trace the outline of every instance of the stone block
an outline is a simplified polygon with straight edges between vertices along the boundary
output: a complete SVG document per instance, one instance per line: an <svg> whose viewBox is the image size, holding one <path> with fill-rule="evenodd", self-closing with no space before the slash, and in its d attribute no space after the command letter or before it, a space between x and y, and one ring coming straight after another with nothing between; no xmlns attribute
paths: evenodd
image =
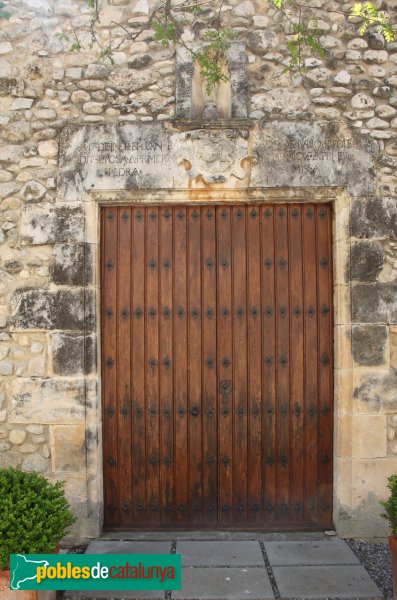
<svg viewBox="0 0 397 600"><path fill-rule="evenodd" d="M48 472L50 465L49 460L45 459L44 457L37 454L33 454L24 459L22 465L22 469L26 471L34 471L43 474Z"/></svg>
<svg viewBox="0 0 397 600"><path fill-rule="evenodd" d="M352 422L352 454L354 458L382 458L386 457L387 449L386 420L386 415L378 415L360 414L358 415L353 415Z"/></svg>
<svg viewBox="0 0 397 600"><path fill-rule="evenodd" d="M319 540L317 541L306 541L302 542L298 541L282 542L265 542L265 547L271 566L291 566L300 565L304 566L319 565L324 565L359 564L359 561L347 544L341 540Z"/></svg>
<svg viewBox="0 0 397 600"><path fill-rule="evenodd" d="M44 197L46 193L46 189L43 185L36 181L32 180L24 185L20 192L23 199L27 202L38 202Z"/></svg>
<svg viewBox="0 0 397 600"><path fill-rule="evenodd" d="M340 566L336 566L274 567L274 574L277 585L282 598L303 598L307 599L330 598L377 598L382 595L363 566L359 565Z"/></svg>
<svg viewBox="0 0 397 600"><path fill-rule="evenodd" d="M352 237L360 238L387 237L397 238L397 208L395 199L387 197L377 198L361 198L354 201L352 206L351 215L351 233Z"/></svg>
<svg viewBox="0 0 397 600"><path fill-rule="evenodd" d="M258 542L254 541L182 541L178 543L177 552L180 552L184 557L183 562L184 566L205 567L240 566L263 566L263 556Z"/></svg>
<svg viewBox="0 0 397 600"><path fill-rule="evenodd" d="M52 282L61 285L73 285L82 286L91 285L93 282L94 263L93 248L90 244L55 244L53 250Z"/></svg>
<svg viewBox="0 0 397 600"><path fill-rule="evenodd" d="M199 598L202 600L240 600L243 598L247 600L268 600L274 598L272 588L265 568L184 568L182 574L182 590L177 590L172 592L172 598L176 600L195 600Z"/></svg>
<svg viewBox="0 0 397 600"><path fill-rule="evenodd" d="M25 243L35 245L51 244L64 242L71 243L84 242L84 213L81 206L63 205L58 203L56 206L52 205L27 205L22 213L21 226L21 234Z"/></svg>
<svg viewBox="0 0 397 600"><path fill-rule="evenodd" d="M5 452L0 452L0 468L16 467L21 464L23 457L19 452L15 451L9 451Z"/></svg>
<svg viewBox="0 0 397 600"><path fill-rule="evenodd" d="M55 332L50 334L52 354L52 359L54 373L58 375L65 375L90 374L95 372L96 360L96 335L91 335L84 337L78 334Z"/></svg>
<svg viewBox="0 0 397 600"><path fill-rule="evenodd" d="M12 429L10 432L9 437L9 441L13 444L19 445L21 444L25 441L27 433L23 430L17 429Z"/></svg>
<svg viewBox="0 0 397 600"><path fill-rule="evenodd" d="M80 379L41 379L19 378L9 383L8 395L11 400L11 407L9 413L9 423L45 424L47 423L64 424L83 422L85 417L86 393L84 381Z"/></svg>
<svg viewBox="0 0 397 600"><path fill-rule="evenodd" d="M15 328L22 329L65 330L92 331L95 326L95 292L91 290L79 289L64 289L53 291L36 289L16 290L12 301L15 308L9 323Z"/></svg>
<svg viewBox="0 0 397 600"><path fill-rule="evenodd" d="M90 542L85 553L90 554L153 554L157 553L166 554L171 554L171 542L167 541L117 541L95 540ZM179 547L177 552L180 552Z"/></svg>
<svg viewBox="0 0 397 600"><path fill-rule="evenodd" d="M86 467L86 457L85 428L83 423L76 425L58 425L50 427L50 432L52 464L52 470L55 472L74 472L85 471Z"/></svg>
<svg viewBox="0 0 397 600"><path fill-rule="evenodd" d="M352 319L354 323L393 323L397 322L397 283L384 283L360 284L353 285L352 294Z"/></svg>
<svg viewBox="0 0 397 600"><path fill-rule="evenodd" d="M379 273L382 270L384 262L384 252L382 244L380 242L363 240L352 244L351 250L350 271L350 276L351 280L356 280L364 282L371 282L376 281Z"/></svg>
<svg viewBox="0 0 397 600"><path fill-rule="evenodd" d="M352 328L352 349L353 357L356 363L367 366L375 366L383 364L385 360L385 347L387 339L387 329L385 325L354 325Z"/></svg>
<svg viewBox="0 0 397 600"><path fill-rule="evenodd" d="M396 393L397 385L397 372L394 370L387 370L385 371L378 371L365 373L358 376L358 381L354 382L353 398L357 401L364 404L370 412L374 412L383 409L386 411L397 411L397 397ZM360 409L362 413L365 411Z"/></svg>

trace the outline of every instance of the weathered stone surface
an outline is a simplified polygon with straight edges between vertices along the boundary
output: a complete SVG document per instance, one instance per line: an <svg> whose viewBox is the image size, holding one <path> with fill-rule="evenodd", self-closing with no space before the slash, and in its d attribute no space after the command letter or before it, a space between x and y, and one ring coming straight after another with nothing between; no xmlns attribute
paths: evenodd
<svg viewBox="0 0 397 600"><path fill-rule="evenodd" d="M41 425L37 425L33 424L27 426L26 429L28 432L37 435L42 434L44 431L44 427Z"/></svg>
<svg viewBox="0 0 397 600"><path fill-rule="evenodd" d="M58 152L58 142L55 140L49 139L51 140L46 140L38 143L38 152L41 157L46 158L53 158L57 156Z"/></svg>
<svg viewBox="0 0 397 600"><path fill-rule="evenodd" d="M68 376L72 375L89 374L95 372L96 360L96 339L95 335L91 335L84 337L77 334L54 332L50 334L53 368L55 374Z"/></svg>
<svg viewBox="0 0 397 600"><path fill-rule="evenodd" d="M352 287L352 319L354 323L393 323L397 322L397 283L375 283L371 284L357 284Z"/></svg>
<svg viewBox="0 0 397 600"><path fill-rule="evenodd" d="M249 33L247 40L247 46L254 54L261 55L265 55L267 51L276 47L277 45L277 37L275 33L271 31L265 30L261 30Z"/></svg>
<svg viewBox="0 0 397 600"><path fill-rule="evenodd" d="M22 445L25 440L27 435L25 431L24 430L16 429L12 429L10 432L9 437L9 441L13 444L20 445L21 443Z"/></svg>
<svg viewBox="0 0 397 600"><path fill-rule="evenodd" d="M38 202L44 197L46 192L46 188L40 183L34 180L31 180L24 185L20 192L23 199L27 202Z"/></svg>
<svg viewBox="0 0 397 600"><path fill-rule="evenodd" d="M369 96L363 93L359 93L352 97L351 102L352 107L356 109L364 109L373 108L375 105L375 101Z"/></svg>
<svg viewBox="0 0 397 600"><path fill-rule="evenodd" d="M325 86L331 83L332 79L332 71L324 67L318 67L306 73L305 76L306 80L312 85L321 86Z"/></svg>
<svg viewBox="0 0 397 600"><path fill-rule="evenodd" d="M395 199L387 197L375 197L365 198L356 199L353 203L351 213L351 235L357 238L388 237L397 238L397 208Z"/></svg>
<svg viewBox="0 0 397 600"><path fill-rule="evenodd" d="M376 281L379 273L383 268L385 256L382 244L380 242L372 241L360 241L353 243L351 249L350 272L350 276L351 280L356 280L364 282L369 282Z"/></svg>
<svg viewBox="0 0 397 600"><path fill-rule="evenodd" d="M33 379L18 378L12 382L12 392L10 396L11 402L10 423L33 423L37 424L58 423L66 424L84 421L85 410L85 385L82 379Z"/></svg>
<svg viewBox="0 0 397 600"><path fill-rule="evenodd" d="M7 375L11 375L13 372L13 365L12 363L8 361L3 360L1 361L0 362L0 375L7 376Z"/></svg>
<svg viewBox="0 0 397 600"><path fill-rule="evenodd" d="M8 145L4 145L0 146L0 161L9 164L9 163L18 162L23 156L23 146L10 144Z"/></svg>
<svg viewBox="0 0 397 600"><path fill-rule="evenodd" d="M309 99L296 92L292 92L284 89L273 89L271 91L253 96L251 104L251 111L260 110L268 114L276 114L286 116L296 115L307 109L309 105Z"/></svg>
<svg viewBox="0 0 397 600"><path fill-rule="evenodd" d="M7 78L11 75L12 71L12 66L8 60L1 58L0 59L0 78Z"/></svg>
<svg viewBox="0 0 397 600"><path fill-rule="evenodd" d="M397 398L396 394L397 384L397 371L391 370L383 372L371 374L363 374L354 390L354 398L363 402L366 406L368 410L375 411L383 410L390 411L397 411Z"/></svg>
<svg viewBox="0 0 397 600"><path fill-rule="evenodd" d="M26 471L34 471L43 474L48 472L50 465L49 461L43 457L37 454L34 454L24 459L22 465L22 469Z"/></svg>
<svg viewBox="0 0 397 600"><path fill-rule="evenodd" d="M352 351L355 362L361 365L372 366L382 365L385 361L385 347L387 339L387 328L383 325L354 325L352 329Z"/></svg>
<svg viewBox="0 0 397 600"><path fill-rule="evenodd" d="M86 459L85 456L86 450L84 425L56 425L51 428L52 467L54 472L77 472L85 470Z"/></svg>
<svg viewBox="0 0 397 600"><path fill-rule="evenodd" d="M256 132L252 132L253 150L258 161L252 168L250 185L254 187L284 187L288 180L288 186L332 186L345 184L353 195L359 195L374 187L371 174L373 167L373 156L377 151L375 144L366 144L352 136L352 132L344 125L333 123L299 123L273 122L262 126Z"/></svg>
<svg viewBox="0 0 397 600"><path fill-rule="evenodd" d="M9 260L11 261L6 261L3 266L4 270L9 273L12 274L16 274L20 272L23 268L23 264L20 262L16 260Z"/></svg>
<svg viewBox="0 0 397 600"><path fill-rule="evenodd" d="M113 71L108 80L111 87L124 94L129 94L148 87L156 82L160 76L156 71L147 69L138 71L138 72L122 68Z"/></svg>
<svg viewBox="0 0 397 600"><path fill-rule="evenodd" d="M10 321L11 325L19 329L74 330L92 330L94 326L95 296L92 290L76 289L64 289L53 291L35 289L17 290L14 295L12 302L15 307Z"/></svg>
<svg viewBox="0 0 397 600"><path fill-rule="evenodd" d="M139 54L135 56L132 56L128 61L128 67L134 69L141 69L146 67L152 63L153 62L153 58L148 54Z"/></svg>
<svg viewBox="0 0 397 600"><path fill-rule="evenodd" d="M84 237L84 231L82 225L84 218L83 208L79 205L66 205L59 203L56 206L52 205L27 205L23 212L21 222L21 234L25 242L34 245L50 244L60 242L82 242Z"/></svg>
<svg viewBox="0 0 397 600"><path fill-rule="evenodd" d="M62 285L69 285L84 286L93 284L94 270L94 259L92 246L88 244L55 244L53 250L52 279L54 283Z"/></svg>
<svg viewBox="0 0 397 600"><path fill-rule="evenodd" d="M13 78L4 77L0 77L0 97L3 96L7 96L11 94L16 88L17 84L17 80Z"/></svg>

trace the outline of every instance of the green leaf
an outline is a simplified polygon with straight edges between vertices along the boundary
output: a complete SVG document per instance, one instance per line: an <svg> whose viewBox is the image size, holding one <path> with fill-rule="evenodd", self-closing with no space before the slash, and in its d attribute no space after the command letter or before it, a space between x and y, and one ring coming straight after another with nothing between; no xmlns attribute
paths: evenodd
<svg viewBox="0 0 397 600"><path fill-rule="evenodd" d="M157 21L153 21L152 26L155 32L154 37L155 40L160 42L164 47L168 47L171 43L176 41L176 37L175 26L171 23L162 24L161 22Z"/></svg>
<svg viewBox="0 0 397 600"><path fill-rule="evenodd" d="M0 1L0 19L4 19L8 20L10 18L11 14L6 10L1 10L5 8L6 8L6 4L2 1Z"/></svg>

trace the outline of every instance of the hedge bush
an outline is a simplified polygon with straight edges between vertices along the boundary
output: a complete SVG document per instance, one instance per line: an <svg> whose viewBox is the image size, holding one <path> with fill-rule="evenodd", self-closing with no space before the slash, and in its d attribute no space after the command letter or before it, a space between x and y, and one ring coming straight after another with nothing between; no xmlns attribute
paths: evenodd
<svg viewBox="0 0 397 600"><path fill-rule="evenodd" d="M76 520L71 512L68 502L65 497L63 482L50 483L46 478L34 472L25 472L17 468L0 468L0 569L9 569L10 554L15 553L29 554L54 552L58 542L66 534L68 529Z"/></svg>

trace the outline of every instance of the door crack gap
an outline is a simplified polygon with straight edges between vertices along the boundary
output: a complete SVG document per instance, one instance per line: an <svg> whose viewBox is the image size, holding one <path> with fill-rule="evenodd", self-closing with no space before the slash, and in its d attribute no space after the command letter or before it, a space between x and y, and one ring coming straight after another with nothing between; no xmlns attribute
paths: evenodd
<svg viewBox="0 0 397 600"><path fill-rule="evenodd" d="M271 584L275 599L279 599L281 598L272 568L266 551L264 542L259 542L259 543L262 553L269 579Z"/></svg>

